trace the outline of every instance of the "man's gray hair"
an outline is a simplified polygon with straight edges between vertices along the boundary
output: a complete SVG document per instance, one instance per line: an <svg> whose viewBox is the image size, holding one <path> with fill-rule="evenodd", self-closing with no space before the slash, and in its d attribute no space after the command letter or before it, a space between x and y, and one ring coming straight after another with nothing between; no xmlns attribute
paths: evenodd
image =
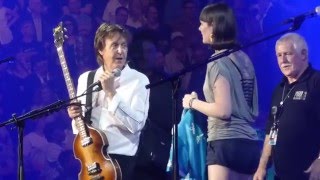
<svg viewBox="0 0 320 180"><path fill-rule="evenodd" d="M306 50L307 54L308 52L308 46L304 37L303 37L297 33L287 33L282 36L276 41L276 47L277 47L279 43L285 42L289 42L288 41L292 43L294 47L297 52L301 53L302 50Z"/></svg>

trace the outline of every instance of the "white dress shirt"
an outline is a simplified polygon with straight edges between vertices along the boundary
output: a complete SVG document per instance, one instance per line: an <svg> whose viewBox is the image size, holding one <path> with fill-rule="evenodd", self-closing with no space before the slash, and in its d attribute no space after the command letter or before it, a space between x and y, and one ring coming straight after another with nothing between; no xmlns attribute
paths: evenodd
<svg viewBox="0 0 320 180"><path fill-rule="evenodd" d="M115 83L116 93L112 99L112 100L108 98L103 90L92 94L92 108L91 116L92 126L103 131L106 134L109 144L107 151L112 154L117 154L131 156L135 155L138 147L140 134L147 118L149 106L149 97L150 91L144 87L149 83L148 78L143 74L133 69L131 69L127 64L122 71L120 77L115 78ZM78 84L77 95L83 94L87 87L87 80L89 72L85 72L79 77ZM103 72L103 68L101 66L96 72L94 79L95 83L99 78ZM73 133L78 133L74 121L72 123ZM82 104L85 104L86 100L86 96L79 98ZM86 111L85 106L82 110Z"/></svg>

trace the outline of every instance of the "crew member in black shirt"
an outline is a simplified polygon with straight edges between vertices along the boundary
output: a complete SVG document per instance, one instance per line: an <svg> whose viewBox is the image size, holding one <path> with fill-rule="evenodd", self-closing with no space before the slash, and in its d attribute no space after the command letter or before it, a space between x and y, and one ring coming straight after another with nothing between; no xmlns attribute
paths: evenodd
<svg viewBox="0 0 320 180"><path fill-rule="evenodd" d="M316 180L320 180L320 88L320 72L312 68L309 63L308 54L308 47L303 37L296 33L289 33L282 36L276 43L275 49L279 67L284 76L283 80L274 91L272 101L272 106L266 129L267 134L265 138L263 150L258 168L254 176L254 180L261 180L265 179L267 163L270 157L271 157L275 166L276 175L275 179L288 180L305 180L309 179Z"/></svg>

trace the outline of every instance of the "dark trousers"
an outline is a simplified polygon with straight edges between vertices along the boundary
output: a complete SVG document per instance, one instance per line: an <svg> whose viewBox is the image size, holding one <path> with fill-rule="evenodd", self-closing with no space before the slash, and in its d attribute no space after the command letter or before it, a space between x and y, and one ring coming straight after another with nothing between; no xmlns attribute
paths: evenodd
<svg viewBox="0 0 320 180"><path fill-rule="evenodd" d="M136 162L136 156L129 156L114 154L109 154L109 155L113 160L117 160L121 169L122 175L122 180L132 180L134 169Z"/></svg>
<svg viewBox="0 0 320 180"><path fill-rule="evenodd" d="M307 174L290 174L282 177L281 178L276 175L274 176L274 180L308 180L309 178Z"/></svg>

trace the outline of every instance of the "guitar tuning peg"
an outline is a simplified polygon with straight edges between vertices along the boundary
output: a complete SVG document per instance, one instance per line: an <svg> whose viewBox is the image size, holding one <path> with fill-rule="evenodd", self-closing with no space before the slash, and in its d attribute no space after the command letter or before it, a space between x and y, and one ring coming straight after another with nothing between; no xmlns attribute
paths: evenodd
<svg viewBox="0 0 320 180"><path fill-rule="evenodd" d="M63 27L65 28L63 28L65 32L68 32L67 28Z"/></svg>
<svg viewBox="0 0 320 180"><path fill-rule="evenodd" d="M68 39L68 36L66 35L64 35L65 39Z"/></svg>

